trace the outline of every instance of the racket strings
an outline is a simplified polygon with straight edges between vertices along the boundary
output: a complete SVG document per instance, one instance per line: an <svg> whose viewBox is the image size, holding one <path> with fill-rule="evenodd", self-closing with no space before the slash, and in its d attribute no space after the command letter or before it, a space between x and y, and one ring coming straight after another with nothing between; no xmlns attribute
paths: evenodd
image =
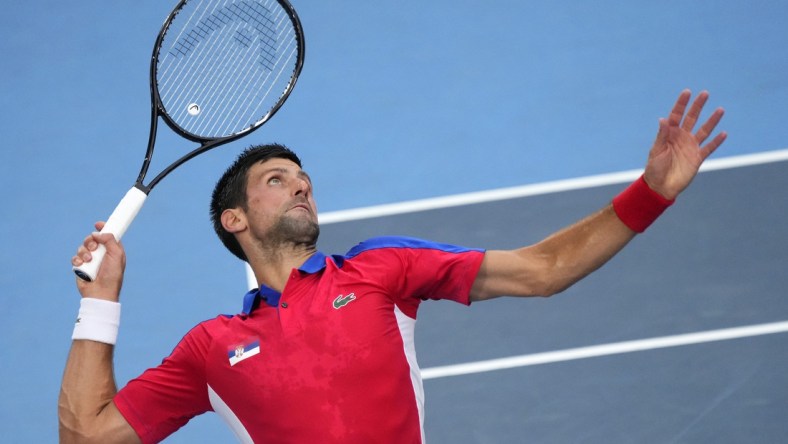
<svg viewBox="0 0 788 444"><path fill-rule="evenodd" d="M215 133L216 129L210 132L208 124L230 109L239 107L234 102L238 95L228 88L234 87L235 90L249 84L249 78L240 77L239 73L255 74L250 65L255 59L254 54L237 55L241 48L234 44L235 51L228 51L227 47L233 44L233 39L227 37L239 31L242 21L230 22L230 19L250 20L250 15L238 14L244 10L238 8L238 4L230 3L229 7L224 5L216 5L209 17L219 17L222 32L213 32L210 40L201 45L203 52L194 54L190 59L192 66L183 66L177 71L196 74L191 77L191 81L179 89L181 93L172 103L181 104L173 113L173 117L179 120L186 119L186 106L183 106L186 92L193 97L201 97L205 107L215 110L213 119L206 114L195 120L195 115L189 115L195 124L202 123L201 127L188 128L191 132L206 135ZM245 65L236 64L228 66L228 62L245 61ZM198 82L202 82L202 90L198 92L196 88ZM205 24L207 19L201 18L200 23ZM227 27L233 23L237 26ZM164 99L170 101L169 96ZM243 4L249 5L250 1ZM208 59L204 53L208 53Z"/></svg>
<svg viewBox="0 0 788 444"><path fill-rule="evenodd" d="M237 107L234 115L228 114L222 124L226 127L232 126L232 122L240 120L245 116L255 115L260 108L255 106L255 96L260 94L265 104L268 97L272 98L271 106L264 109L265 115L257 117L266 118L280 96L273 96L275 86L281 86L280 94L284 92L289 85L290 77L287 77L288 83L284 85L280 83L282 74L287 72L286 68L290 68L291 73L295 65L288 62L293 59L297 48L293 28L289 25L289 17L283 13L279 18L276 29L286 31L285 35L280 37L272 55L274 65L283 69L268 69L266 77L260 77L246 89L246 95L238 101L242 104L246 104L245 108Z"/></svg>
<svg viewBox="0 0 788 444"><path fill-rule="evenodd" d="M298 40L289 14L278 2L249 0L211 2L213 7L195 7L190 13L184 9L191 6L188 2L172 22L160 54L157 75L157 85L162 103L167 113L176 124L188 132L204 138L217 138L237 133L266 118L290 86L297 62Z"/></svg>
<svg viewBox="0 0 788 444"><path fill-rule="evenodd" d="M184 53L192 56L188 59L179 58L175 60L164 58L160 63L159 86L162 91L173 87L173 91L183 93L195 91L200 81L207 85L206 79L216 78L216 73L206 73L206 70L215 69L222 56L226 59L235 55L228 53L226 47L233 42L223 37L220 31L228 25L233 23L232 18L224 12L225 5L216 3L213 9L203 8L194 8L202 12L202 16L195 18L193 13L182 27L173 47L180 51L170 51L170 55ZM185 52L181 49L192 42L195 30L201 31L204 36L205 43L199 46L199 50ZM162 98L168 101L177 101L179 97L174 98L162 92ZM171 71L175 72L175 77L168 77ZM183 82L185 77L189 83ZM175 89L173 85L177 85L179 89ZM224 47L219 45L224 42ZM197 22L196 26L191 24ZM185 11L181 11L182 16Z"/></svg>
<svg viewBox="0 0 788 444"><path fill-rule="evenodd" d="M232 128L235 122L247 121L246 128L255 122L247 120L249 118L265 119L279 99L289 86L290 75L287 76L288 83L283 85L280 81L282 74L288 72L292 74L295 68L295 63L289 63L293 58L296 46L295 35L293 29L289 24L289 17L281 9L277 29L287 31L286 35L279 35L278 44L275 48L275 53L268 52L270 56L270 60L274 62L272 69L265 70L265 76L246 78L241 81L241 85L244 85L246 94L238 97L237 106L227 107L224 121L208 129L208 131L221 131L221 128ZM285 46L293 48L286 54ZM270 93L278 91L277 96ZM254 61L254 57L250 57L249 61ZM254 72L250 68L248 72Z"/></svg>
<svg viewBox="0 0 788 444"><path fill-rule="evenodd" d="M203 47L209 58L204 59L202 55L195 56L192 60L200 69L199 75L193 77L189 85L181 90L182 93L191 93L198 97L202 97L201 102L203 107L209 110L213 108L212 118L194 119L195 124L202 124L193 128L193 132L200 134L209 134L208 125L218 122L219 116L236 107L237 90L248 85L249 77L253 74L252 67L254 59L254 54L241 54L244 48L232 43L235 38L227 38L226 34L232 34L239 31L240 22L233 27L231 22L220 32L213 34L212 41L208 41ZM178 117L185 118L184 109L182 106L176 110ZM199 82L204 82L201 92L194 89L199 86ZM245 72L247 78L241 77ZM235 50L227 50L230 46ZM223 48L218 45L224 43ZM212 52L211 48L218 48ZM234 92L227 89L234 88ZM193 88L192 83L197 84ZM243 64L237 62L242 60Z"/></svg>
<svg viewBox="0 0 788 444"><path fill-rule="evenodd" d="M261 88L269 79L271 73L276 66L273 62L276 56L264 47L268 40L260 38L261 46L249 48L253 53L240 57L245 61L245 65L235 65L233 78L244 73L255 73L253 63L260 63L266 66L263 62L267 61L271 63L270 67L265 70L266 76L248 75L240 79L236 89L235 104L230 106L229 101L224 104L223 120L215 120L212 126L204 129L209 132L221 131L222 128L230 128L237 122L244 121L246 117L259 118L261 110L255 99ZM267 52L267 57L256 58L254 52ZM268 43L268 47L277 50L277 45ZM263 95L261 100L265 101L267 95ZM230 80L231 76L227 76L226 82ZM219 88L217 93L225 88ZM254 122L248 122L250 126Z"/></svg>
<svg viewBox="0 0 788 444"><path fill-rule="evenodd" d="M168 51L169 57L159 57L157 76L158 87L163 100L172 101L180 98L172 98L168 92L183 92L193 88L193 84L184 84L186 76L193 82L203 76L204 72L194 72L193 68L181 66L182 59L178 57L179 51ZM215 9L195 7L186 22L180 27L179 31L172 39L175 43L169 46L178 49L182 48L181 42L189 40L188 33L192 28L188 25L195 22L206 23L206 16L215 13ZM202 60L206 46L199 46L195 52L190 48L188 52L184 52L183 56L193 55L193 60ZM165 43L173 29L172 22L164 39ZM178 18L186 12L182 9L179 13ZM202 14L198 17L194 17L198 11ZM182 21L174 20L174 23L182 23ZM192 2L188 5L193 5L198 2ZM179 89L172 85L180 85ZM162 48L160 54L164 52Z"/></svg>
<svg viewBox="0 0 788 444"><path fill-rule="evenodd" d="M205 71L215 64L205 58L206 50L214 46L211 42L207 44L198 46L195 50L191 50L184 55L191 56L186 59L175 57L177 53L169 51L169 55L159 61L158 86L162 102L169 115L177 122L183 122L183 117L178 111L177 105L183 103L185 94L193 96L201 79L213 77ZM179 43L188 39L189 24L193 22L206 23L206 16L216 11L206 8L196 8L183 27L175 40L174 47L180 47ZM196 11L202 11L201 16L197 18L193 17ZM217 38L214 33L208 33L209 37ZM191 102L198 106L196 102Z"/></svg>

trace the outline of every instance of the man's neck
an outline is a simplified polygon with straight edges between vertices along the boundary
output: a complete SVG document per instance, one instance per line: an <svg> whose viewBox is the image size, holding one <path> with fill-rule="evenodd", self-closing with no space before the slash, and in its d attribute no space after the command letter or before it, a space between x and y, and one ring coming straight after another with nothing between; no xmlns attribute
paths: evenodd
<svg viewBox="0 0 788 444"><path fill-rule="evenodd" d="M290 276L292 270L301 266L310 257L316 252L315 246L305 247L307 246L299 245L292 248L267 249L249 256L249 263L253 271L259 285L264 285L277 291L282 292Z"/></svg>

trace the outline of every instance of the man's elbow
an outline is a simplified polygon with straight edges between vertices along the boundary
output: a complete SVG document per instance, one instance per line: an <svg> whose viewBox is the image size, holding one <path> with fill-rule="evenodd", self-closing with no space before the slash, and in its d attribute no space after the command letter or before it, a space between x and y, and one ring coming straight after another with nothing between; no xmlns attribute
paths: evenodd
<svg viewBox="0 0 788 444"><path fill-rule="evenodd" d="M89 443L100 442L96 433L95 427L91 427L88 420L81 419L70 410L61 405L59 408L59 443L64 444Z"/></svg>
<svg viewBox="0 0 788 444"><path fill-rule="evenodd" d="M103 431L95 425L87 425L78 421L65 420L61 417L59 424L59 442L62 444L96 444L101 443L105 444L109 443L118 442L117 437Z"/></svg>
<svg viewBox="0 0 788 444"><path fill-rule="evenodd" d="M79 412L61 399L58 406L59 434L59 442L62 444L80 444L107 443L118 442L119 435L113 433L110 428L100 415L100 412L93 413L85 412Z"/></svg>
<svg viewBox="0 0 788 444"><path fill-rule="evenodd" d="M95 434L90 431L90 427L85 426L83 422L76 419L73 415L60 413L59 416L59 443L64 444L89 443L99 442L96 438Z"/></svg>

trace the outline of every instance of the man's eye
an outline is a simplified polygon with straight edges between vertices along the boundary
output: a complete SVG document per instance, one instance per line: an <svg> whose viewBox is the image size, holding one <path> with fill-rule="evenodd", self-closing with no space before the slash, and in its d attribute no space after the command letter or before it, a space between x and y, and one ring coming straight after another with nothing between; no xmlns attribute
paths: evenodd
<svg viewBox="0 0 788 444"><path fill-rule="evenodd" d="M268 179L268 184L271 185L277 185L281 184L281 180L279 178L275 177Z"/></svg>

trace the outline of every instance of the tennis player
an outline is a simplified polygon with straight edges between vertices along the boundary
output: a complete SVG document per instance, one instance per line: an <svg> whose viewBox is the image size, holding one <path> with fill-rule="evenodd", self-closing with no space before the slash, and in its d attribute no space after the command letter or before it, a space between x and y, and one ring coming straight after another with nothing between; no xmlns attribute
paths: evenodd
<svg viewBox="0 0 788 444"><path fill-rule="evenodd" d="M548 296L559 293L601 266L659 217L691 182L704 160L724 142L725 132L709 138L724 113L719 108L695 131L695 126L709 94L701 92L690 106L690 91L682 92L668 117L662 120L642 176L599 211L533 245L510 251L485 251L403 237L382 237L364 241L344 255L327 256L315 249L319 231L311 181L295 153L280 145L267 145L246 149L218 181L212 198L211 213L217 233L230 252L250 263L260 287L244 295L241 313L234 316L221 316L201 323L188 332L167 358L117 391L113 375L113 353L120 317L119 299L125 267L124 248L110 235L89 234L72 259L72 266L88 262L99 243L107 247L107 255L94 282L76 281L82 300L58 401L61 442L159 442L198 415L211 410L221 415L241 442L278 443L424 443L422 382L415 357L413 336L418 306L427 299L448 299L464 304L505 296Z"/></svg>

